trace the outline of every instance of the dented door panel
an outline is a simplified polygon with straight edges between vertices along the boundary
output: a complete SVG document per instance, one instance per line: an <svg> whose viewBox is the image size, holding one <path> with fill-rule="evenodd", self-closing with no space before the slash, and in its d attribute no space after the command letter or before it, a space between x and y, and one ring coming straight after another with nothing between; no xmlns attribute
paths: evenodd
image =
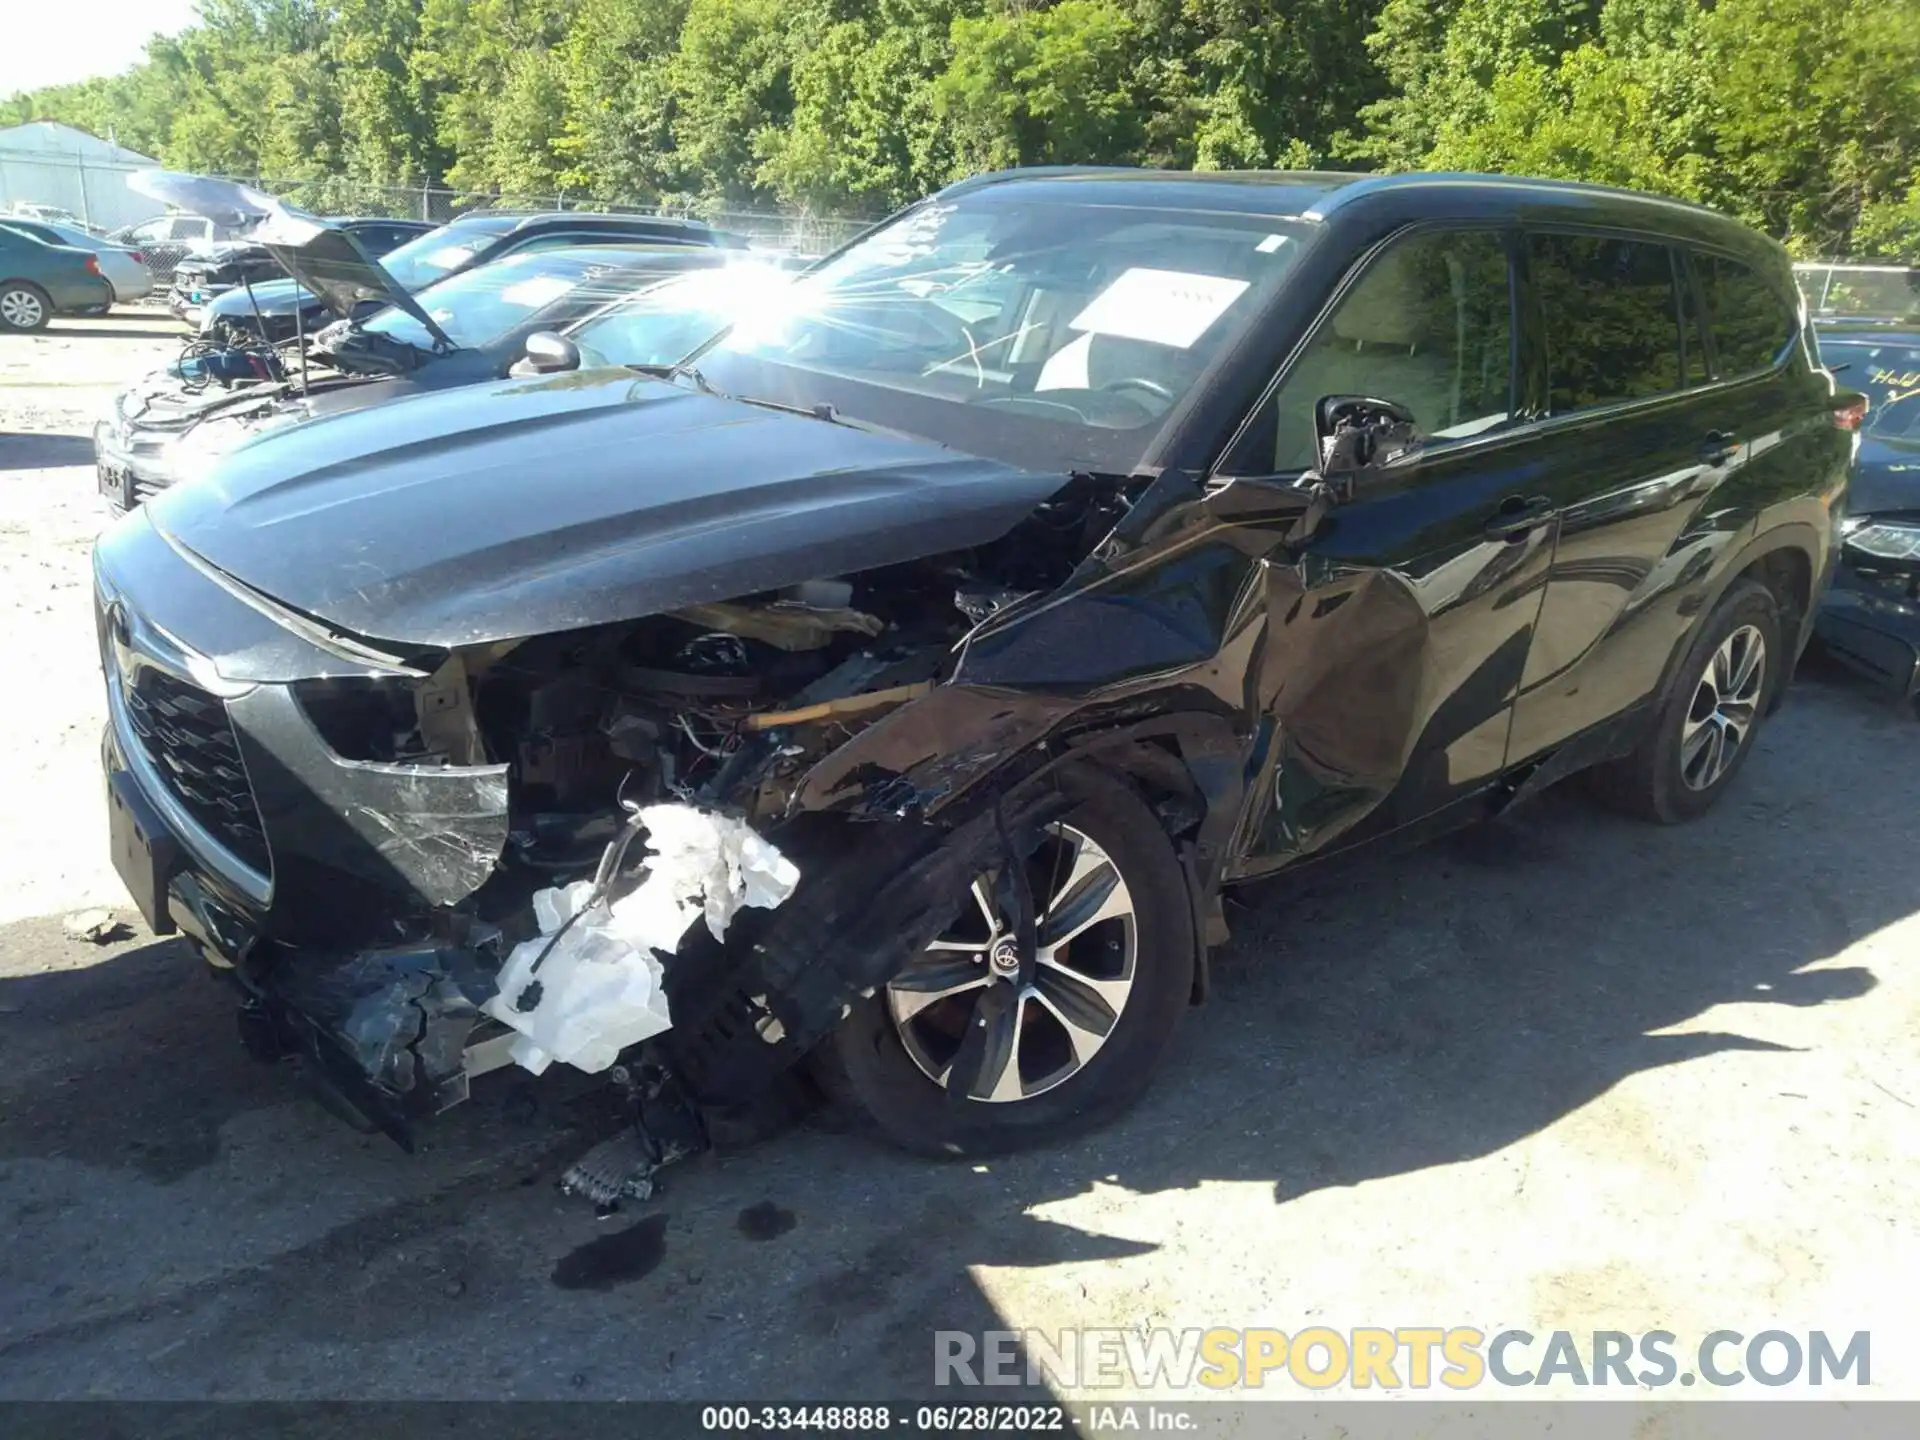
<svg viewBox="0 0 1920 1440"><path fill-rule="evenodd" d="M1497 779L1505 763L1508 722L1535 621L1552 538L1552 517L1514 537L1488 537L1484 528L1506 495L1523 490L1534 458L1525 442L1437 452L1404 484L1343 505L1293 564L1269 568L1269 623L1265 671L1273 678L1262 708L1275 722L1275 740L1251 803L1259 805L1242 874L1261 874L1303 856L1400 827L1476 793Z"/></svg>

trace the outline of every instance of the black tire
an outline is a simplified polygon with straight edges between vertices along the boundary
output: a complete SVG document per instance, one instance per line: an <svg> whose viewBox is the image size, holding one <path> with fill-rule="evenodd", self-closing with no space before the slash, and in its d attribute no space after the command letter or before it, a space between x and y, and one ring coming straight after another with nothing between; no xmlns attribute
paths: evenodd
<svg viewBox="0 0 1920 1440"><path fill-rule="evenodd" d="M1185 876L1155 815L1130 787L1098 771L1064 771L1061 784L1077 803L1059 822L1078 831L1107 854L1130 895L1134 925L1133 983L1102 1044L1075 1070L1046 1091L1024 1098L993 1102L950 1093L915 1062L896 1022L886 987L857 1002L835 1035L830 1067L845 1079L827 1088L855 1101L885 1138L905 1150L936 1156L980 1156L1058 1141L1111 1122L1141 1097L1190 999L1196 956ZM1052 1016L1031 1024L1059 1026Z"/></svg>
<svg viewBox="0 0 1920 1440"><path fill-rule="evenodd" d="M44 330L53 316L54 309L50 296L40 287L23 279L0 282L0 330L18 333L28 333ZM24 323L18 318L21 312L37 306L37 319Z"/></svg>
<svg viewBox="0 0 1920 1440"><path fill-rule="evenodd" d="M1595 768L1590 775L1592 792L1612 807L1655 823L1674 824L1699 818L1717 802L1751 754L1776 690L1786 677L1787 661L1776 597L1756 580L1736 579L1708 617L1660 698L1650 727L1633 753ZM1681 745L1693 711L1702 700L1709 665L1730 638L1747 629L1760 636L1764 668L1752 706L1751 721L1731 755L1707 784L1690 783Z"/></svg>

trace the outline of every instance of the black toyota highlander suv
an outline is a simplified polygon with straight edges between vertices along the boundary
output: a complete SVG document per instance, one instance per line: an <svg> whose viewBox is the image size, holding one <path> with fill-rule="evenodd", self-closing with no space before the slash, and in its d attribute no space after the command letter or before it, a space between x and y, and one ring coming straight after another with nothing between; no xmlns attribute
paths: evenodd
<svg viewBox="0 0 1920 1440"><path fill-rule="evenodd" d="M1141 1093L1183 1010L1203 996L1225 888L1369 843L1486 817L1577 771L1615 805L1663 823L1700 816L1733 784L1795 667L1834 559L1860 399L1817 365L1784 251L1709 210L1616 189L1483 176L1210 175L1064 169L981 176L917 203L783 288L745 297L730 329L679 365L570 369L566 345L530 340L551 373L403 399L261 437L108 530L95 551L113 859L155 932L181 931L239 984L252 1046L303 1055L358 1112L400 1137L494 1063L572 1063L632 1086L639 1124L742 1104L828 1058L886 1136L929 1154L973 1153L1062 1135L1113 1116Z"/></svg>

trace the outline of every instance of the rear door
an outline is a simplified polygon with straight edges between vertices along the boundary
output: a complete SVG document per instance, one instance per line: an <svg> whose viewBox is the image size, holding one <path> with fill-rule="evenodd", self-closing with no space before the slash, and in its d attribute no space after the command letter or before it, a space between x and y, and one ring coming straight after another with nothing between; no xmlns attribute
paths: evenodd
<svg viewBox="0 0 1920 1440"><path fill-rule="evenodd" d="M1256 702L1270 719L1244 873L1255 873L1420 820L1483 791L1504 768L1512 703L1523 672L1552 539L1552 508L1531 503L1542 491L1551 456L1530 436L1515 377L1521 355L1510 234L1492 228L1414 230L1392 241L1350 281L1232 453L1227 468L1243 475L1298 473L1313 459L1313 404L1327 394L1364 394L1405 403L1428 440L1419 464L1397 477L1373 476L1303 544L1274 547L1267 564L1268 611Z"/></svg>
<svg viewBox="0 0 1920 1440"><path fill-rule="evenodd" d="M1708 387L1708 358L1686 252L1657 238L1554 230L1528 234L1525 251L1533 314L1545 344L1545 425L1558 459L1541 484L1559 514L1558 535L1542 610L1515 711L1510 760L1516 764L1629 710L1653 690L1672 647L1675 589L1693 579L1712 539L1695 534L1694 523L1714 491L1739 462L1740 438L1725 417L1725 397Z"/></svg>

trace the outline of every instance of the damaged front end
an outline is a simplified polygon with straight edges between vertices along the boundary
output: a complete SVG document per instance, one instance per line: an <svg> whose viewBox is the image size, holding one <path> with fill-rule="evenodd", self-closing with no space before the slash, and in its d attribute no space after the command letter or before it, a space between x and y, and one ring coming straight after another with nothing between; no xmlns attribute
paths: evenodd
<svg viewBox="0 0 1920 1440"><path fill-rule="evenodd" d="M511 1063L537 1074L556 1063L629 1081L646 1074L703 1108L747 1107L953 921L975 878L1027 853L1062 805L1047 775L1083 748L1045 743L1062 726L1128 751L1121 764L1171 769L1192 800L1166 810L1174 829L1197 830L1208 808L1181 759L1181 736L1131 739L1151 706L1014 684L956 684L969 643L1068 582L1133 501L1126 484L1083 477L1067 483L1004 537L959 551L532 637L443 646L366 641L260 593L138 517L103 541L96 567L112 716L106 753L121 871L158 933L181 929L245 988L242 1028L254 1054L306 1056L334 1106L410 1147L417 1122L467 1098L473 1077ZM172 636L185 631L218 640L219 664L182 652Z"/></svg>

